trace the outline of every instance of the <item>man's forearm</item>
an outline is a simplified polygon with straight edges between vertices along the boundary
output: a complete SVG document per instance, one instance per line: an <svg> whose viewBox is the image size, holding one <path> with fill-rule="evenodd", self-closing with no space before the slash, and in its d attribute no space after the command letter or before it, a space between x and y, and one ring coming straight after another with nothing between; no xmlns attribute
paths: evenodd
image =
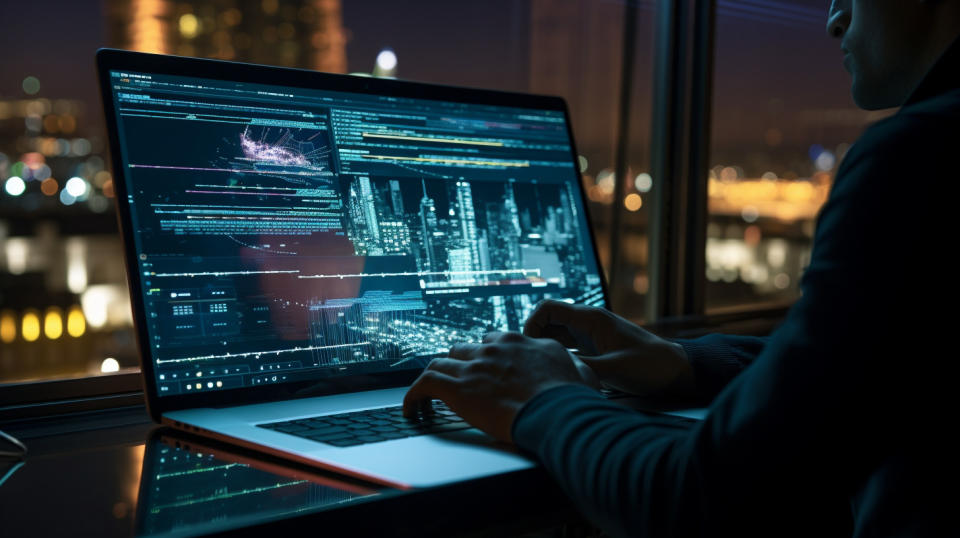
<svg viewBox="0 0 960 538"><path fill-rule="evenodd" d="M693 368L695 389L697 399L704 402L709 402L734 378L755 360L768 342L768 337L711 334L695 339L675 339L671 340L682 347Z"/></svg>
<svg viewBox="0 0 960 538"><path fill-rule="evenodd" d="M670 420L639 414L628 408L606 400L594 390L581 386L569 385L545 391L529 402L514 422L513 439L517 445L538 459L586 516L606 530L618 536L669 536L690 534L690 529L682 526L699 524L693 514L698 511L697 486L684 487L684 482L695 478L685 472L690 440L686 428Z"/></svg>

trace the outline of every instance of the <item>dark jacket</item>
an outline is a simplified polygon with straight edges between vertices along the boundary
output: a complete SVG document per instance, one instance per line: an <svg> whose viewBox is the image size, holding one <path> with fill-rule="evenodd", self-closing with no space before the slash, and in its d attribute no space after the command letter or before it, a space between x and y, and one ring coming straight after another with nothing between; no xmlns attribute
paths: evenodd
<svg viewBox="0 0 960 538"><path fill-rule="evenodd" d="M952 252L957 250L948 215L958 204L955 185L960 175L960 41L947 51L898 113L870 127L846 155L818 220L811 260L800 285L802 294L778 329L767 339L717 335L681 342L694 365L698 390L711 401L708 419L691 427L630 411L583 386L563 386L540 393L523 408L513 426L515 443L538 458L587 517L615 535L648 536L701 535L746 536L882 536L959 535L955 511L958 447L953 438L955 404L948 399L953 376L952 334L957 316L944 309L958 307Z"/></svg>

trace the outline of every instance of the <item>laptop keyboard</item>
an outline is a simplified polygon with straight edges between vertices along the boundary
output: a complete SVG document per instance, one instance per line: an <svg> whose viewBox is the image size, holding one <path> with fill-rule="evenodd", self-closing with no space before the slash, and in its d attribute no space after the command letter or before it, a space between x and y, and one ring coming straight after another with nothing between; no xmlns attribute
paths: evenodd
<svg viewBox="0 0 960 538"><path fill-rule="evenodd" d="M467 429L472 427L441 402L433 401L433 414L422 414L414 418L403 417L402 406L390 407L271 423L259 424L259 427L340 447L345 447L428 434L442 433Z"/></svg>

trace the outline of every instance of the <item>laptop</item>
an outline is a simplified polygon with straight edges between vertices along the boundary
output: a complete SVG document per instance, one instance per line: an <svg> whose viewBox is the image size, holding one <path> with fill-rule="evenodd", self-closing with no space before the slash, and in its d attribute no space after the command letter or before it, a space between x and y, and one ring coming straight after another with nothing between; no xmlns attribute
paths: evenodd
<svg viewBox="0 0 960 538"><path fill-rule="evenodd" d="M445 408L411 423L399 409L406 389L433 357L443 357L454 343L478 341L490 330L518 331L539 300L547 298L606 307L605 288L587 214L569 118L563 99L189 58L100 49L96 57L113 162L113 177L147 404L153 420L176 428L396 488L420 488L529 468L534 464L514 449L497 442Z"/></svg>

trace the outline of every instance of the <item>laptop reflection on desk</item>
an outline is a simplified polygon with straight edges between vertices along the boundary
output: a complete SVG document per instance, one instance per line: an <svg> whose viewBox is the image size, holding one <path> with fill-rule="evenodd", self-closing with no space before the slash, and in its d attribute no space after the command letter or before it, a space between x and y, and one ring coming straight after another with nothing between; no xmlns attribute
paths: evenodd
<svg viewBox="0 0 960 538"><path fill-rule="evenodd" d="M154 430L146 443L135 524L137 534L147 536L205 534L330 508L354 501L389 493L389 489L359 482L307 467L291 465L281 460L232 448L227 445L161 428Z"/></svg>

